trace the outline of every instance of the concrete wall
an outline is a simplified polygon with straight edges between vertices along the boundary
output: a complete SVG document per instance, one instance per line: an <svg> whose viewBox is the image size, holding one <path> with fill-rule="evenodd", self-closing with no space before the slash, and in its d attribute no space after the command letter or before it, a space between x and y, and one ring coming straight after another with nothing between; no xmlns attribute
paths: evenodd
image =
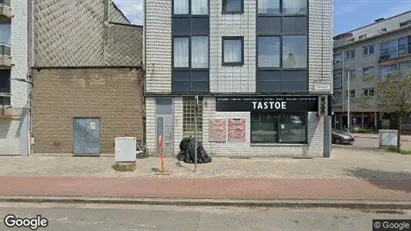
<svg viewBox="0 0 411 231"><path fill-rule="evenodd" d="M126 68L121 69L113 68L104 68L100 69L43 69L39 71L34 71L35 88L33 90L35 100L33 104L33 133L35 142L34 147L34 153L73 153L73 117L99 117L101 125L101 153L115 153L113 144L115 137L127 134L141 140L143 139L142 104L143 98L142 83L139 83L140 74L138 70Z"/></svg>

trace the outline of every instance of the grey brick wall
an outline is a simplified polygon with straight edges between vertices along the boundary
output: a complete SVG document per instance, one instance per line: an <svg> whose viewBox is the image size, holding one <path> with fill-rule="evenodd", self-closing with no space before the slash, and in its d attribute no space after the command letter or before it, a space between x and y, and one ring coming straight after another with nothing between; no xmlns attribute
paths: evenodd
<svg viewBox="0 0 411 231"><path fill-rule="evenodd" d="M167 93L171 92L171 61L172 47L171 24L172 1L168 0L151 0L146 2L145 31L146 37L145 41L146 57L146 92Z"/></svg>
<svg viewBox="0 0 411 231"><path fill-rule="evenodd" d="M244 0L244 14L222 14L222 1L211 1L210 6L210 92L216 92L226 93L229 92L255 92L256 78L256 0ZM244 65L240 67L232 67L222 66L222 36L244 36Z"/></svg>
<svg viewBox="0 0 411 231"><path fill-rule="evenodd" d="M332 77L333 43L332 45L333 21L332 13L333 7L332 0L310 0L309 3L309 90L315 93L314 86L316 83L327 84L331 86Z"/></svg>

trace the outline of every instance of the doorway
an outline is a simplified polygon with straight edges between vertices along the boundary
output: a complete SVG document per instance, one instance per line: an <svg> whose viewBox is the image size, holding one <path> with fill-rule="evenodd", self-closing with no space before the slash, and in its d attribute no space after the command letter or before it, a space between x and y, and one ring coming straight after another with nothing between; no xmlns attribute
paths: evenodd
<svg viewBox="0 0 411 231"><path fill-rule="evenodd" d="M163 139L163 154L166 156L174 156L174 130L173 107L173 100L169 98L158 98L156 101L156 152L160 154L159 143L159 137L161 136Z"/></svg>
<svg viewBox="0 0 411 231"><path fill-rule="evenodd" d="M73 155L100 155L100 118L74 118L73 123L73 132L74 148Z"/></svg>

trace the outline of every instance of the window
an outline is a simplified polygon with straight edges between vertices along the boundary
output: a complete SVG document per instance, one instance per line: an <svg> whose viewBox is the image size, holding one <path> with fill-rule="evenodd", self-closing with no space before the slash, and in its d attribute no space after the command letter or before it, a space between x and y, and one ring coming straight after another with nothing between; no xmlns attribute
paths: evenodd
<svg viewBox="0 0 411 231"><path fill-rule="evenodd" d="M383 28L379 30L378 31L379 34L383 33L387 31L387 28Z"/></svg>
<svg viewBox="0 0 411 231"><path fill-rule="evenodd" d="M386 59L396 57L398 56L398 40L391 40L391 41L384 43L380 45L380 51L381 59Z"/></svg>
<svg viewBox="0 0 411 231"><path fill-rule="evenodd" d="M398 40L398 55L405 55L409 53L408 50L408 37L403 37Z"/></svg>
<svg viewBox="0 0 411 231"><path fill-rule="evenodd" d="M386 81L391 72L396 71L398 68L397 64L392 64L394 65L390 65L381 67L381 79L382 81Z"/></svg>
<svg viewBox="0 0 411 231"><path fill-rule="evenodd" d="M282 59L283 64L283 68L306 68L307 66L307 37L305 36L283 36L283 49L282 51L283 55Z"/></svg>
<svg viewBox="0 0 411 231"><path fill-rule="evenodd" d="M334 55L334 69L338 69L342 68L342 54L338 54Z"/></svg>
<svg viewBox="0 0 411 231"><path fill-rule="evenodd" d="M192 97L184 97L183 100L183 138L195 137L195 126L196 100ZM200 142L202 141L203 127L202 125L203 121L202 115L203 115L202 99L200 97L199 101L197 113L197 138Z"/></svg>
<svg viewBox="0 0 411 231"><path fill-rule="evenodd" d="M0 23L0 45L10 45L11 43L11 24L9 23Z"/></svg>
<svg viewBox="0 0 411 231"><path fill-rule="evenodd" d="M10 70L0 70L0 93L10 94ZM10 105L10 99L12 99L8 96L0 96L0 105Z"/></svg>
<svg viewBox="0 0 411 231"><path fill-rule="evenodd" d="M174 39L174 56L173 60L174 64L174 67L189 67L189 38L187 37L177 37L175 38Z"/></svg>
<svg viewBox="0 0 411 231"><path fill-rule="evenodd" d="M356 73L355 70L348 70L346 76L347 74L346 79L349 78L347 77L354 78L356 77Z"/></svg>
<svg viewBox="0 0 411 231"><path fill-rule="evenodd" d="M374 54L374 45L371 45L363 47L363 55L366 56Z"/></svg>
<svg viewBox="0 0 411 231"><path fill-rule="evenodd" d="M347 51L346 54L346 59L354 59L355 57L355 50L349 50L351 51Z"/></svg>
<svg viewBox="0 0 411 231"><path fill-rule="evenodd" d="M156 115L171 115L173 114L172 105L172 99L164 98L157 98L156 101Z"/></svg>
<svg viewBox="0 0 411 231"><path fill-rule="evenodd" d="M258 0L258 13L261 14L279 14L280 12L280 0Z"/></svg>
<svg viewBox="0 0 411 231"><path fill-rule="evenodd" d="M242 13L243 11L243 0L222 0L222 11L225 13Z"/></svg>
<svg viewBox="0 0 411 231"><path fill-rule="evenodd" d="M411 25L411 20L407 20L409 21L402 22L400 23L400 27L404 27L410 25Z"/></svg>
<svg viewBox="0 0 411 231"><path fill-rule="evenodd" d="M258 40L258 67L280 67L280 38L278 37L259 37Z"/></svg>
<svg viewBox="0 0 411 231"><path fill-rule="evenodd" d="M374 67L366 67L368 68L363 68L363 76L366 77L370 77L374 76Z"/></svg>
<svg viewBox="0 0 411 231"><path fill-rule="evenodd" d="M189 0L174 0L174 14L177 15L182 15L189 14Z"/></svg>
<svg viewBox="0 0 411 231"><path fill-rule="evenodd" d="M367 34L364 34L359 36L359 40L367 38Z"/></svg>
<svg viewBox="0 0 411 231"><path fill-rule="evenodd" d="M354 90L350 90L349 93L350 91L350 96L351 98L355 98L356 96L356 91ZM345 98L348 98L348 91L347 89L345 92Z"/></svg>
<svg viewBox="0 0 411 231"><path fill-rule="evenodd" d="M335 73L333 77L333 85L334 89L342 88L342 73Z"/></svg>
<svg viewBox="0 0 411 231"><path fill-rule="evenodd" d="M194 15L208 15L208 0L191 0L191 14Z"/></svg>
<svg viewBox="0 0 411 231"><path fill-rule="evenodd" d="M291 0L293 1L288 0L284 0L282 1L283 7L283 14L303 14L307 13L307 0Z"/></svg>
<svg viewBox="0 0 411 231"><path fill-rule="evenodd" d="M307 143L307 113L286 113L282 114L274 113L257 113L251 112L251 143L298 143L300 144Z"/></svg>
<svg viewBox="0 0 411 231"><path fill-rule="evenodd" d="M370 88L366 89L363 89L364 95L365 96L374 96L374 89Z"/></svg>
<svg viewBox="0 0 411 231"><path fill-rule="evenodd" d="M334 93L333 97L334 97L333 105L336 106L342 106L342 92L336 92L338 93Z"/></svg>
<svg viewBox="0 0 411 231"><path fill-rule="evenodd" d="M223 46L223 65L243 65L243 58L244 54L243 43L243 37L224 37L222 38Z"/></svg>
<svg viewBox="0 0 411 231"><path fill-rule="evenodd" d="M194 68L208 68L209 53L208 48L209 47L208 42L208 36L193 36L191 39L191 67Z"/></svg>

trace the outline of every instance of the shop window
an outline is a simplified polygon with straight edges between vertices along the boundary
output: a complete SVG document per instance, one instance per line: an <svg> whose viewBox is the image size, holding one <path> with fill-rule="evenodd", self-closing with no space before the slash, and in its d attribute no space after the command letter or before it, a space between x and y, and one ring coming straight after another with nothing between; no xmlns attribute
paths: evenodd
<svg viewBox="0 0 411 231"><path fill-rule="evenodd" d="M194 97L184 97L183 100L183 137L186 138L193 137L194 139L195 133L195 125L196 101ZM203 129L202 128L203 120L202 116L203 112L202 103L202 99L200 98L199 100L197 112L197 139L202 142L202 133Z"/></svg>
<svg viewBox="0 0 411 231"><path fill-rule="evenodd" d="M292 143L302 144L307 143L307 113L286 113L282 114L274 113L251 113L251 143L287 143L294 144Z"/></svg>

